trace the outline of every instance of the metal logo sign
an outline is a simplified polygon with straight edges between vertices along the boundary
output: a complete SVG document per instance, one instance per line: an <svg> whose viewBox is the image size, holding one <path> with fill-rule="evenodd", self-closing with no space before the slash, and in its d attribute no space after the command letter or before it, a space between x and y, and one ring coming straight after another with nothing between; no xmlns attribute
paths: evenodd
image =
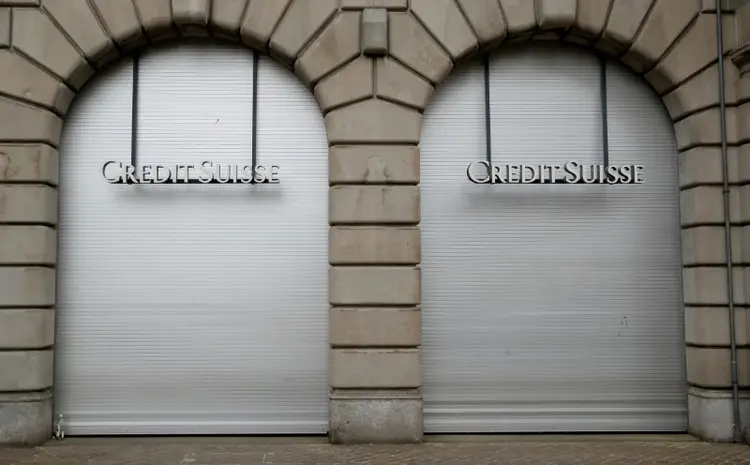
<svg viewBox="0 0 750 465"><path fill-rule="evenodd" d="M210 161L204 161L199 164L181 164L173 165L151 164L136 165L114 161L107 161L102 168L102 175L109 184L198 184L276 184L280 183L279 174L279 165L256 165L216 164Z"/></svg>
<svg viewBox="0 0 750 465"><path fill-rule="evenodd" d="M644 167L640 165L605 165L583 164L573 161L568 162L563 165L494 165L484 159L470 163L466 171L468 179L475 184L603 184L607 185L624 184L644 184Z"/></svg>

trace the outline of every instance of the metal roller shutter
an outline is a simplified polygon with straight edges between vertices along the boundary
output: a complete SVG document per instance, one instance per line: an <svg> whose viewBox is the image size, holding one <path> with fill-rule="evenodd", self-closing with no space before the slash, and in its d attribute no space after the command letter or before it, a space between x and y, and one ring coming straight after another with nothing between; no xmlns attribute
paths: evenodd
<svg viewBox="0 0 750 465"><path fill-rule="evenodd" d="M257 163L280 165L280 185L107 185L100 170L106 160L130 161L132 62L121 63L86 87L69 115L61 148L59 293L55 411L64 415L66 435L113 434L243 434L326 433L327 429L327 285L323 271L327 266L327 145L323 121L313 97L287 69L261 58L258 73ZM252 151L253 55L241 47L190 42L153 48L139 59L138 98L138 162L147 164L192 163L250 164Z"/></svg>
<svg viewBox="0 0 750 465"><path fill-rule="evenodd" d="M486 157L484 66L473 62L456 73L437 93L425 116L422 141L423 339L425 422L426 432L561 432L684 431L686 423L676 149L669 120L658 98L639 80L617 66L607 66L608 124L610 164L644 164L645 185L475 185L466 180L466 166ZM578 49L536 45L512 50L490 57L489 79L492 161L497 164L601 163L603 146L599 58Z"/></svg>

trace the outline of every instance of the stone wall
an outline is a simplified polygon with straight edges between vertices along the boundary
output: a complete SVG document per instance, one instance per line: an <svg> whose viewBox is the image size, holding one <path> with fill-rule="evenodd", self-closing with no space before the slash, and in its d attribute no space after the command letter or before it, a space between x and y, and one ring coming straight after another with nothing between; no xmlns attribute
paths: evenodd
<svg viewBox="0 0 750 465"><path fill-rule="evenodd" d="M323 112L330 146L330 270L330 312L331 439L335 442L419 442L423 437L420 359L420 229L419 147L422 113L433 92L459 62L501 44L533 39L561 40L585 45L616 57L640 74L661 95L674 123L679 152L687 355L691 433L710 440L731 439L731 386L722 192L721 143L714 0L249 0L0 0L0 443L39 444L51 436L52 412L58 159L57 150L65 114L76 93L96 72L133 49L180 36L211 36L239 42L270 55L295 72L316 97ZM734 260L734 296L737 309L740 384L750 389L750 343L748 339L750 289L750 201L750 161L750 75L745 76L745 44L750 42L750 7L744 1L724 0L724 46L733 59L725 62ZM745 422L750 422L750 401L744 400Z"/></svg>

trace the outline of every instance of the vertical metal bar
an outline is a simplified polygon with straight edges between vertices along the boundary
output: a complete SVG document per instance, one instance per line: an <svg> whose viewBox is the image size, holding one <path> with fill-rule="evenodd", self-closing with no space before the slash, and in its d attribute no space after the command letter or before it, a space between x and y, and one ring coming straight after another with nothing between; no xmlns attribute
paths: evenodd
<svg viewBox="0 0 750 465"><path fill-rule="evenodd" d="M255 183L257 156L257 107L258 81L259 55L257 51L253 51L253 66L252 101L251 146L252 183Z"/></svg>
<svg viewBox="0 0 750 465"><path fill-rule="evenodd" d="M608 116L607 109L608 103L606 71L607 65L606 59L601 56L599 57L600 63L600 97L602 126L602 148L603 164L606 168L609 164L609 151L608 128Z"/></svg>
<svg viewBox="0 0 750 465"><path fill-rule="evenodd" d="M484 54L482 58L484 69L484 82L485 104L485 126L486 148L486 160L491 166L492 162L491 128L490 96L490 75L489 54Z"/></svg>
<svg viewBox="0 0 750 465"><path fill-rule="evenodd" d="M139 89L139 56L137 53L133 58L133 72L132 91L131 114L131 148L130 161L131 165L135 167L137 162L138 146L138 133Z"/></svg>
<svg viewBox="0 0 750 465"><path fill-rule="evenodd" d="M738 443L743 442L743 433L741 423L738 378L738 369L735 319L733 261L731 222L730 194L728 160L726 110L724 64L723 29L723 20L721 4L721 0L716 0L715 6L716 10L716 32L718 64L721 143L721 153L723 173L723 201L725 236L727 292L729 320L729 329L731 368L732 396L733 404L733 440Z"/></svg>

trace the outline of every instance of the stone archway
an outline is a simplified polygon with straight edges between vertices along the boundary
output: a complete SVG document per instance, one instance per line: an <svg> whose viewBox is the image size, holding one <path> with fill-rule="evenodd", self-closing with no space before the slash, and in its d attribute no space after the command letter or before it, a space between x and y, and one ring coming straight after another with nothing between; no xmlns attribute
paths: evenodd
<svg viewBox="0 0 750 465"><path fill-rule="evenodd" d="M285 63L312 89L324 114L330 147L329 246L331 437L334 442L420 441L422 437L420 354L420 260L419 143L422 113L434 89L460 60L504 42L537 38L569 40L591 46L620 58L645 78L662 97L675 123L681 162L684 286L687 306L688 382L695 386L690 401L691 432L708 439L725 439L731 420L724 247L717 75L713 2L674 0L372 0L21 0L0 0L0 183L0 422L0 443L40 443L51 437L53 366L57 201L57 147L66 110L77 92L96 71L129 50L169 37L212 35L245 43ZM726 66L728 138L735 173L731 196L738 245L742 242L747 214L740 204L747 175L742 144L750 135L743 104L749 93L746 79L729 60ZM726 16L726 52L743 47L750 7L744 7ZM735 305L745 305L744 254L737 245ZM740 381L747 386L747 349L740 349Z"/></svg>

